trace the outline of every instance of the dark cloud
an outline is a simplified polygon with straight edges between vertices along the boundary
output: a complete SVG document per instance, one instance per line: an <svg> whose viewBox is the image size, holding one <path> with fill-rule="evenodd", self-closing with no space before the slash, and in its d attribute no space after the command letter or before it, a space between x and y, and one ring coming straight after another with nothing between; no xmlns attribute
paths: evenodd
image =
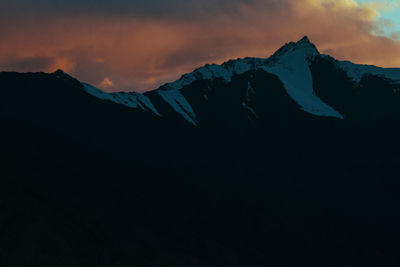
<svg viewBox="0 0 400 267"><path fill-rule="evenodd" d="M34 70L39 71L47 71L51 68L56 64L56 58L54 57L47 57L39 56L37 57L31 57L23 58L13 57L5 58L0 61L0 69L8 71L30 72Z"/></svg>
<svg viewBox="0 0 400 267"><path fill-rule="evenodd" d="M155 17L153 16L162 17L183 18L195 18L223 13L233 13L237 11L238 6L249 5L247 6L261 5L272 8L285 4L285 1L271 0L201 0L138 0L39 0L34 1L30 0L6 0L2 2L2 6L0 13L4 17L36 16L40 15L51 16L68 15L72 14L77 15L81 14L92 15L96 14L101 15L117 15Z"/></svg>

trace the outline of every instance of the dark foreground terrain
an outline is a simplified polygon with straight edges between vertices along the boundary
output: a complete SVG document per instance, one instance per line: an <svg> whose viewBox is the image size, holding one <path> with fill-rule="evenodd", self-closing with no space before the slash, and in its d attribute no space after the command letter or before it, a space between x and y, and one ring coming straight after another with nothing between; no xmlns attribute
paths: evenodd
<svg viewBox="0 0 400 267"><path fill-rule="evenodd" d="M400 266L400 242L399 117L400 97L395 84L378 76L366 76L356 85L345 74L333 69L334 59L324 58L310 62L316 93L343 115L345 119L315 116L300 110L284 91L282 83L273 75L261 70L248 72L234 77L230 83L219 81L198 81L185 88L185 94L194 104L198 90L207 87L217 100L224 96L224 101L209 102L207 109L198 110L200 125L194 126L175 116L161 118L148 112L128 108L87 94L78 81L60 72L51 74L35 73L30 74L0 73L0 141L1 155L0 202L0 266L113 266L396 266ZM250 82L257 94L251 103L258 113L257 120L236 108Z"/></svg>

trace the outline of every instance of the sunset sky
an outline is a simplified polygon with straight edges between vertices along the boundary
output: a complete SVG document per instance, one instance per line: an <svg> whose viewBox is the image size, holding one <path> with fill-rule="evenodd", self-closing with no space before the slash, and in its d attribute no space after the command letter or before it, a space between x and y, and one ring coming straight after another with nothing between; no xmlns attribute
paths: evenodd
<svg viewBox="0 0 400 267"><path fill-rule="evenodd" d="M35 0L3 0L0 12L0 71L39 71L52 72L59 68L79 79L109 91L143 91L156 88L163 83L177 79L182 74L207 63L220 63L231 58L246 57L267 57L286 42L296 41L307 34L320 50L339 59L347 59L355 62L390 67L400 67L400 0L385 1L347 0L144 0Z"/></svg>

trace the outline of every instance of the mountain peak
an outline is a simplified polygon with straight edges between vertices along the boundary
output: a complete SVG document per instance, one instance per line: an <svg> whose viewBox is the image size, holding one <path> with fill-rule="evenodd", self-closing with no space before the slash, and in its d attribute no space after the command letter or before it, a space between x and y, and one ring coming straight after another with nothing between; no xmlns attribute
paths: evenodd
<svg viewBox="0 0 400 267"><path fill-rule="evenodd" d="M309 36L304 36L302 39L297 42L298 44L301 43L311 43L308 37Z"/></svg>
<svg viewBox="0 0 400 267"><path fill-rule="evenodd" d="M72 78L72 77L62 70L60 69L58 69L58 70L52 73L52 75L58 78L62 78L64 79L68 78Z"/></svg>
<svg viewBox="0 0 400 267"><path fill-rule="evenodd" d="M53 74L58 75L67 75L63 70L59 69L58 70L53 73Z"/></svg>
<svg viewBox="0 0 400 267"><path fill-rule="evenodd" d="M318 50L314 44L309 40L308 36L304 36L303 38L296 42L291 42L287 43L279 49L273 54L272 58L277 58L291 53L295 51L299 51L301 50L303 51L306 58L311 58L315 56L320 54Z"/></svg>

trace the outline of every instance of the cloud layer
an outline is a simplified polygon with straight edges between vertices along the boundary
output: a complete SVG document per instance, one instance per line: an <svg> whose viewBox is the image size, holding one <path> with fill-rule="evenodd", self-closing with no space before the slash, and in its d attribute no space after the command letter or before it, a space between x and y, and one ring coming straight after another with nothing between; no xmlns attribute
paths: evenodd
<svg viewBox="0 0 400 267"><path fill-rule="evenodd" d="M132 90L141 91L153 89L165 82L176 79L182 74L206 63L221 63L227 59L250 56L259 57L267 57L284 43L299 39L304 35L308 35L321 51L341 59L346 59L361 63L385 66L400 66L400 43L395 40L377 35L384 25L378 16L377 7L373 5L358 6L354 0L272 0L268 1L254 0L224 0L182 1L178 0L124 1L88 1L61 1L39 0L33 5L29 0L6 0L5 8L0 10L0 70L33 71L43 71L50 72L60 68L80 79L110 91L115 90Z"/></svg>

